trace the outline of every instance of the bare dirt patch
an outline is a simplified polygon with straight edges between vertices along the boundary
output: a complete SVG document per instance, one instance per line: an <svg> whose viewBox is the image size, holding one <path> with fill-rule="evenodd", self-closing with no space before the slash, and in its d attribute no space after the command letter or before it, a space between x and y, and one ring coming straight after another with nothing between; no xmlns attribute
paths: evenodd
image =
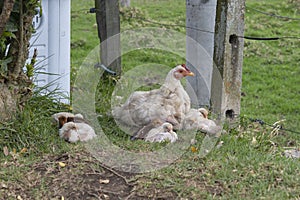
<svg viewBox="0 0 300 200"><path fill-rule="evenodd" d="M32 165L30 170L16 181L1 182L0 187L0 199L9 199L13 198L22 199L125 199L129 196L134 185L134 181L129 181L133 176L129 174L120 173L102 165L96 160L83 151L82 153L70 154L65 154L58 156L46 156L40 161Z"/></svg>
<svg viewBox="0 0 300 200"><path fill-rule="evenodd" d="M133 174L122 172L109 168L86 152L76 150L76 153L67 153L59 155L47 155L38 160L31 162L22 163L21 159L13 159L0 164L0 168L7 168L7 170L0 170L0 178L2 174L5 179L0 179L0 199L17 199L21 200L42 199L65 200L72 199L83 199L87 200L102 199L128 199L132 200L151 199L181 199L181 197L190 197L193 199L203 196L203 192L216 196L222 196L224 189L222 183L216 182L212 184L206 183L206 181L199 178L199 171L196 167L203 168L200 164L195 165L195 170L190 171L180 164L181 160L176 161L174 164L165 169L143 174Z"/></svg>

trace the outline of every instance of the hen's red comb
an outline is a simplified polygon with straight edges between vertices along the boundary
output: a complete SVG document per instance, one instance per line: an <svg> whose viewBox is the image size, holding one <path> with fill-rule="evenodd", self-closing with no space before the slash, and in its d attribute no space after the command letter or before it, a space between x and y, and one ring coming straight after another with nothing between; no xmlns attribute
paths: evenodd
<svg viewBox="0 0 300 200"><path fill-rule="evenodd" d="M190 69L185 65L187 64L181 64L181 66L187 70L189 73L190 71Z"/></svg>

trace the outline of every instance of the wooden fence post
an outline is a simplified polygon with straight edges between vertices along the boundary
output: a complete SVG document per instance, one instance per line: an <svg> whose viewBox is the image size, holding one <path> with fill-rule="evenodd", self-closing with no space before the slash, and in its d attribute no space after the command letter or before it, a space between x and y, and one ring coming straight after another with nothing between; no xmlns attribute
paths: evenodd
<svg viewBox="0 0 300 200"><path fill-rule="evenodd" d="M244 22L245 0L217 0L217 6L215 30L214 57L215 65L213 69L212 86L212 91L211 96L213 112L216 113L221 114L220 118L234 118L235 115L240 114L241 85L242 83L242 71L243 55L244 39L241 37L244 33Z"/></svg>
<svg viewBox="0 0 300 200"><path fill-rule="evenodd" d="M98 36L100 39L101 44L100 45L100 50L101 64L116 72L119 76L121 73L121 59L120 55L121 50L120 45L120 36L118 35L120 32L120 27L119 4L119 0L95 0L96 15L96 19L98 27ZM113 35L113 39L109 40L110 39Z"/></svg>
<svg viewBox="0 0 300 200"><path fill-rule="evenodd" d="M186 49L186 57L187 63L190 68L196 68L193 70L196 74L196 77L188 77L187 79L191 87L192 88L187 88L188 93L191 94L190 89L195 93L195 98L191 98L192 105L197 107L208 106L210 105L211 81L212 76L213 60L214 35L216 6L216 0L186 0L186 32L187 36Z"/></svg>

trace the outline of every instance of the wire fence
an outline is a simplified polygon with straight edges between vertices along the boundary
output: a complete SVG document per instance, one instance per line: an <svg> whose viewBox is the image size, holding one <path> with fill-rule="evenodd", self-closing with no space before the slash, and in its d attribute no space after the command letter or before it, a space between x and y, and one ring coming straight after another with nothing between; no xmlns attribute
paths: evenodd
<svg viewBox="0 0 300 200"><path fill-rule="evenodd" d="M199 29L200 28L191 27L181 24L170 24L158 22L151 20L139 17L132 17L132 19L136 19L139 20L153 24L159 25L167 27L180 27L188 29L190 29L201 32L211 34L215 34L215 32L207 30ZM283 36L267 37L263 37L247 36L243 36L237 35L237 37L246 39L251 40L272 40L289 39L295 39L300 40L300 37L294 36Z"/></svg>
<svg viewBox="0 0 300 200"><path fill-rule="evenodd" d="M271 13L265 12L252 7L247 6L247 9L257 12L261 14L268 15L266 16L274 17L286 20L300 20L300 18L296 18L285 16L278 15Z"/></svg>
<svg viewBox="0 0 300 200"><path fill-rule="evenodd" d="M167 27L179 27L193 30L209 34L215 34L215 32L194 27L190 27L185 24L174 24L164 23L144 18L135 16L130 18L136 20L143 22L149 23L149 24L162 26ZM289 39L300 40L300 36L283 36L265 37L247 36L243 36L237 35L237 37L242 38L249 40L268 41L285 39ZM291 129L284 128L283 126L276 124L276 125L268 123L260 119L255 118L247 118L250 122L254 122L258 123L263 126L268 126L274 129L276 128L276 129L297 134L300 134L300 131L296 131ZM285 20L295 20L299 22L300 18L288 17L266 12L252 7L247 6L247 9L251 10L270 17L273 17ZM82 9L75 11L71 11L73 12L90 13L95 13L99 11L95 8L91 8L89 9Z"/></svg>
<svg viewBox="0 0 300 200"><path fill-rule="evenodd" d="M187 26L186 24L172 24L159 22L152 20L140 17L134 16L135 17L131 17L131 19L134 19L152 24L158 25L166 27L179 27L187 29L189 29L205 33L211 34L215 34L215 32L194 27ZM300 36L291 36L293 35L285 36L279 36L267 37L247 36L243 36L237 35L237 37L242 38L249 40L268 41L272 40L291 39L300 40ZM296 18L284 16L282 16L266 12L247 6L248 7L246 8L254 11L268 16L273 17L279 18L287 20L300 20L300 18ZM73 12L93 13L97 13L99 10L95 8L91 8L89 9L81 9Z"/></svg>

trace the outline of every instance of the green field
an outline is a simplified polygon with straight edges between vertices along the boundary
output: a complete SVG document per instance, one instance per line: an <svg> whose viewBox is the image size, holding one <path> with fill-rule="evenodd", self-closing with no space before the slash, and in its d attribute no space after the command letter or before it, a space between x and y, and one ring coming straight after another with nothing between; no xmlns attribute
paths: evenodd
<svg viewBox="0 0 300 200"><path fill-rule="evenodd" d="M87 153L83 144L67 144L58 137L56 127L51 124L50 116L57 111L69 111L69 107L52 101L53 96L41 97L36 93L23 112L10 122L0 122L0 149L8 148L8 155L0 154L0 199L33 199L99 199L104 199L106 195L113 199L194 199L300 199L300 181L299 160L287 158L283 155L284 150L299 147L300 131L300 28L299 24L300 12L300 0L268 1L246 0L245 35L257 37L286 37L291 36L299 38L283 38L278 40L262 41L245 40L241 110L241 115L238 119L239 123L232 126L225 125L226 133L218 139L218 143L223 142L222 146L215 148L203 159L198 156L205 135L199 132L196 136L197 144L182 150L183 155L170 166L153 172L137 175L118 173L109 170ZM169 29L185 35L185 28L180 25L185 25L185 1L181 0L131 0L131 9L121 10L121 31L152 27ZM99 43L95 15L86 12L95 4L93 0L72 0L71 27L71 49L72 85L76 82L76 77L85 59ZM161 148L167 144L149 144L142 141L131 142L127 135L118 129L109 113L111 96L118 79L109 76L99 77L95 102L98 119L106 135L116 146L134 152L153 151ZM186 60L175 54L153 48L151 49L138 49L122 55L122 68L125 73L138 66L148 66L153 63L171 67ZM249 117L263 120L270 125L279 121L284 130L274 130L271 126L250 122ZM99 184L99 179L111 179L109 184ZM58 162L67 163L66 167L59 166ZM272 17L257 11L258 10L274 15ZM175 24L181 26L169 26L165 24ZM277 16L286 16L294 19L283 18ZM149 22L158 22L165 25Z"/></svg>

